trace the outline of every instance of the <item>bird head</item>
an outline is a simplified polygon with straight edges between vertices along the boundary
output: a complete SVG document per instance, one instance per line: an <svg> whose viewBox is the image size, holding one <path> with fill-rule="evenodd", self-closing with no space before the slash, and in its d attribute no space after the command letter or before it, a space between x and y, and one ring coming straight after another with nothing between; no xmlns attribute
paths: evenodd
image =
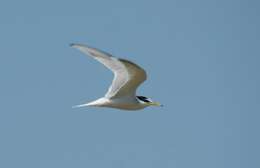
<svg viewBox="0 0 260 168"><path fill-rule="evenodd" d="M136 97L139 102L148 106L163 106L158 102L151 101L153 100L144 96L136 96Z"/></svg>

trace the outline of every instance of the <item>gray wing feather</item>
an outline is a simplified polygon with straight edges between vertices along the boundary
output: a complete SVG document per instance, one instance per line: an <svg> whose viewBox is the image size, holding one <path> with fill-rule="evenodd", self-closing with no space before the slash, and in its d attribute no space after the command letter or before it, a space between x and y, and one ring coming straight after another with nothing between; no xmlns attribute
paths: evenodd
<svg viewBox="0 0 260 168"><path fill-rule="evenodd" d="M98 49L90 47L85 45L79 44L72 44L71 46L78 49L84 53L89 55L101 63L109 69L114 73L114 77L113 81L106 94L105 97L112 98L117 98L127 96L135 96L135 93L137 88L142 82L146 80L146 72L140 67L134 63L130 61L122 59L118 59L107 53Z"/></svg>
<svg viewBox="0 0 260 168"><path fill-rule="evenodd" d="M143 83L147 78L147 76L145 70L141 68L141 67L134 63L128 60L123 59L119 59L119 60L125 67L127 71L127 80L124 85L120 87L120 88L116 94L115 97L130 96L135 96L136 91L139 85ZM116 86L116 81L118 80L115 80L115 82L113 82Z"/></svg>

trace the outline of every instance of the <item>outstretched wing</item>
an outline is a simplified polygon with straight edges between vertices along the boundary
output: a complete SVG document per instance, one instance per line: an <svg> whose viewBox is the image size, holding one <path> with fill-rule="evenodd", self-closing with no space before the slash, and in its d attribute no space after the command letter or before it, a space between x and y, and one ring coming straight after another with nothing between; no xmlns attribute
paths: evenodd
<svg viewBox="0 0 260 168"><path fill-rule="evenodd" d="M134 63L130 61L122 59L118 59L107 53L97 49L85 45L79 44L71 44L71 46L78 49L84 53L89 55L101 63L109 69L114 73L114 77L113 81L106 94L105 97L112 98L126 97L131 97L135 96L135 93L137 88L140 84L146 80L146 72L140 67Z"/></svg>

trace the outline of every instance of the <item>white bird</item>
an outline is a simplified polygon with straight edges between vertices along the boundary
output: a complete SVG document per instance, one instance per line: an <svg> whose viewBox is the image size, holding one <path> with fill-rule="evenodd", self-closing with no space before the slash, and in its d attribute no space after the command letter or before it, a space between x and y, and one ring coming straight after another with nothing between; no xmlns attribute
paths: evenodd
<svg viewBox="0 0 260 168"><path fill-rule="evenodd" d="M104 97L98 99L94 101L88 103L75 106L74 107L96 106L97 107L108 107L121 109L126 110L137 110L142 109L149 106L162 106L158 102L154 102L149 98L142 96L136 96L136 91L139 85L145 81L147 77L146 72L141 67L130 61L124 59L116 58L109 54L100 50L81 44L71 44L71 46L90 56L100 62L114 73L114 78L112 83Z"/></svg>

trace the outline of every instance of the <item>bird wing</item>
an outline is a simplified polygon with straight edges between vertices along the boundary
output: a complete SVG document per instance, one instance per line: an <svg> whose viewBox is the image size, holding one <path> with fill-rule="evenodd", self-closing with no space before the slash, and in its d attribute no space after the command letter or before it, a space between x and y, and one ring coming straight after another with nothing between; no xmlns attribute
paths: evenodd
<svg viewBox="0 0 260 168"><path fill-rule="evenodd" d="M111 85L108 90L105 96L106 97L111 98L128 97L126 96L134 97L136 92L137 87L146 80L146 73L141 67L130 61L123 59L118 59L112 56L112 55L98 49L90 47L85 45L79 44L72 44L71 46L78 49L84 53L89 55L101 63L109 69L114 73L114 78Z"/></svg>

